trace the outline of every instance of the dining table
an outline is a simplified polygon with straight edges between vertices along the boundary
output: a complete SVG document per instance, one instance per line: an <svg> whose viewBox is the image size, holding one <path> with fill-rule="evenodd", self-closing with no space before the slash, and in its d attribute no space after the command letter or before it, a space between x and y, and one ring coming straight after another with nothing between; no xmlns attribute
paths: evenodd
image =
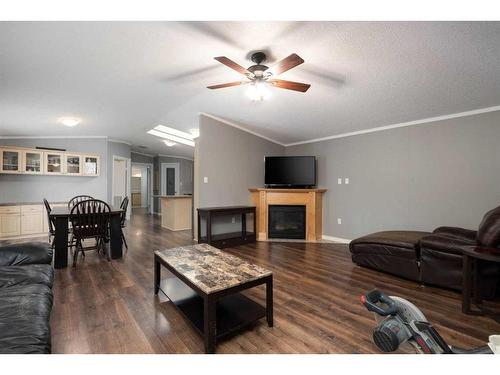
<svg viewBox="0 0 500 375"><path fill-rule="evenodd" d="M54 221L55 228L54 247L54 268L59 269L67 267L68 263L69 226L69 224L71 217L71 210L67 207L54 207L49 214L49 218ZM110 206L110 253L111 259L120 259L123 255L122 247L123 243L121 233L121 216L124 210L118 207Z"/></svg>

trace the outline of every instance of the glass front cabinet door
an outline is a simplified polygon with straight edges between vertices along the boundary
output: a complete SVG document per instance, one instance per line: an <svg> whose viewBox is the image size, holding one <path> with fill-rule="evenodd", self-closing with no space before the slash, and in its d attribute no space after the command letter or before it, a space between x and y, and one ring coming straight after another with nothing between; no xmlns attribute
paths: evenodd
<svg viewBox="0 0 500 375"><path fill-rule="evenodd" d="M43 152L35 151L29 151L23 151L23 165L22 172L29 174L43 174Z"/></svg>
<svg viewBox="0 0 500 375"><path fill-rule="evenodd" d="M100 172L99 168L99 157L95 156L84 156L84 167L83 171L84 175L89 176L98 176Z"/></svg>
<svg viewBox="0 0 500 375"><path fill-rule="evenodd" d="M62 153L52 152L45 152L45 170L46 174L62 174L63 172L63 155Z"/></svg>
<svg viewBox="0 0 500 375"><path fill-rule="evenodd" d="M82 175L82 157L79 155L66 154L65 157L66 172L64 172L68 175Z"/></svg>
<svg viewBox="0 0 500 375"><path fill-rule="evenodd" d="M21 165L22 153L20 150L3 148L0 151L0 173L17 173L21 172Z"/></svg>

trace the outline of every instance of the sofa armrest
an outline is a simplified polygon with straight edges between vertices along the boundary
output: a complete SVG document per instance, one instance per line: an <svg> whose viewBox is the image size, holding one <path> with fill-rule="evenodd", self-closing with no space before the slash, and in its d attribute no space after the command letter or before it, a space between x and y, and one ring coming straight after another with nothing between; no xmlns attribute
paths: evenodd
<svg viewBox="0 0 500 375"><path fill-rule="evenodd" d="M22 243L9 245L0 247L0 266L22 265L35 264L51 264L52 260L53 252L49 245L50 244L39 242L33 242L31 243Z"/></svg>
<svg viewBox="0 0 500 375"><path fill-rule="evenodd" d="M449 237L453 237L460 238L472 241L476 241L477 231L473 230L466 229L458 227L449 227L444 226L436 228L433 232L433 234L437 234Z"/></svg>

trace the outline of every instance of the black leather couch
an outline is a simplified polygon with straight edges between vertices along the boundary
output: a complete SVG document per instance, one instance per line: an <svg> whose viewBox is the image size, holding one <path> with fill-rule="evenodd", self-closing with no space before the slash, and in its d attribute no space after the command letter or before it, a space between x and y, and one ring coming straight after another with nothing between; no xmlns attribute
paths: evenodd
<svg viewBox="0 0 500 375"><path fill-rule="evenodd" d="M353 240L349 246L353 262L360 265L389 273L426 284L435 285L456 290L462 290L462 249L479 247L500 248L500 206L486 213L477 231L454 227L439 227L432 232L402 231L387 231L375 233ZM483 263L480 270L481 280L481 292L484 298L491 298L495 295L500 284L500 269L494 264Z"/></svg>
<svg viewBox="0 0 500 375"><path fill-rule="evenodd" d="M51 264L53 255L49 245L44 243L25 243L0 247L0 353L7 354L51 353L50 317L53 300L52 289L54 273Z"/></svg>

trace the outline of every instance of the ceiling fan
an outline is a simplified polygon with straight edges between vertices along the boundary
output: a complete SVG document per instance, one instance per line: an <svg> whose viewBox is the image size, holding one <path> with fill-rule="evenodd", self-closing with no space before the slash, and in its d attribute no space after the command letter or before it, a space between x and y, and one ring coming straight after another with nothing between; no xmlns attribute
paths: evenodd
<svg viewBox="0 0 500 375"><path fill-rule="evenodd" d="M311 85L302 83L278 79L274 77L289 70L305 62L301 57L294 53L270 67L262 64L266 59L266 54L262 52L256 52L251 55L251 59L255 64L246 69L235 62L224 56L216 57L214 59L243 75L248 79L244 81L238 81L209 86L206 88L213 89L218 89L222 88L250 84L249 89L247 93L252 100L263 100L270 94L269 87L271 86L301 92L306 92Z"/></svg>

